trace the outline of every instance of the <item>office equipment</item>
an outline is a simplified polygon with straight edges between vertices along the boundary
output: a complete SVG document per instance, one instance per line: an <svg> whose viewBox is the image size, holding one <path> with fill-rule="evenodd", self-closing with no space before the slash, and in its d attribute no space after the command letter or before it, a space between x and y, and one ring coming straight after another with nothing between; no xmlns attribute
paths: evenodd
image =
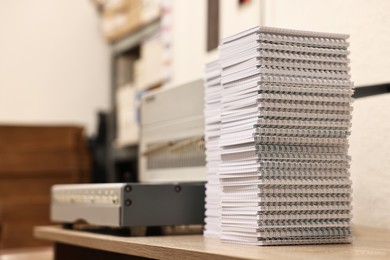
<svg viewBox="0 0 390 260"><path fill-rule="evenodd" d="M204 95L203 82L199 80L184 85L169 89L152 93L145 96L141 102L141 127L139 181L144 182L152 182L156 183L177 181L182 182L205 181L205 161L204 142L203 138L204 134L204 115L203 117Z"/></svg>
<svg viewBox="0 0 390 260"><path fill-rule="evenodd" d="M228 242L258 245L312 244L329 243L351 243L351 182L349 178L350 157L348 155L348 137L350 132L353 86L350 80L347 35L301 31L263 27L256 27L223 39L220 47L221 85L221 109L206 115L206 122L219 116L221 122L219 142L221 161L218 168L218 176L222 190L221 203L221 239Z"/></svg>
<svg viewBox="0 0 390 260"><path fill-rule="evenodd" d="M84 221L91 225L114 227L154 226L204 224L204 183L153 184L125 183L113 183L111 184L91 184L69 185L56 185L52 187L51 221L66 223L74 223L78 221Z"/></svg>

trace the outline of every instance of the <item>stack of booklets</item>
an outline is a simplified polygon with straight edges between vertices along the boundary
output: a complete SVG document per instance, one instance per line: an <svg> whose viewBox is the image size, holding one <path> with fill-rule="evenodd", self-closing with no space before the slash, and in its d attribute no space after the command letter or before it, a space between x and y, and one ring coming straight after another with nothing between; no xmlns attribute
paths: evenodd
<svg viewBox="0 0 390 260"><path fill-rule="evenodd" d="M221 117L220 115L222 87L220 81L220 65L218 60L207 64L206 64L204 84L205 84L205 134L206 156L207 173L206 196L206 213L204 234L208 236L219 236L220 232L220 226L221 190L217 173L221 159L220 156L219 141L221 121Z"/></svg>
<svg viewBox="0 0 390 260"><path fill-rule="evenodd" d="M222 191L221 200L221 227L220 236L223 241L257 245L344 243L351 242L351 182L349 178L350 159L348 155L348 139L351 121L353 85L350 80L347 35L290 30L264 27L257 27L223 39L220 48L221 84L221 107L219 111L221 120L219 143L221 160L219 164L218 175ZM218 115L206 115L206 121Z"/></svg>

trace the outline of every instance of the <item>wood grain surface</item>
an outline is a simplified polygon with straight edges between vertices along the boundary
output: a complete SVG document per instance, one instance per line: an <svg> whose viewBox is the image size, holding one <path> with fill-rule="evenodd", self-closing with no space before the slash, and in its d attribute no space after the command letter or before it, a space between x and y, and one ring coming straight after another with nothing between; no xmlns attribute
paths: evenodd
<svg viewBox="0 0 390 260"><path fill-rule="evenodd" d="M292 246L267 246L263 247L239 245L219 242L221 240L214 238L207 238L200 235L172 236L150 237L119 237L107 235L94 234L85 232L69 230L65 230L60 227L46 226L35 228L34 233L37 238L53 241L59 243L72 245L129 255L160 259L292 259L368 259L390 259L390 230L375 229L361 226L354 227L354 240L352 244L314 245Z"/></svg>
<svg viewBox="0 0 390 260"><path fill-rule="evenodd" d="M50 201L50 190L52 185L57 184L85 182L89 180L90 172L90 163L86 141L82 128L73 126L39 126L17 125L0 125L0 249L26 247L41 245L48 245L47 241L33 239L33 227L39 225L50 225L49 215Z"/></svg>
<svg viewBox="0 0 390 260"><path fill-rule="evenodd" d="M35 248L24 248L16 249L0 250L0 260L52 260L54 259L54 255L53 248L51 247L39 247Z"/></svg>

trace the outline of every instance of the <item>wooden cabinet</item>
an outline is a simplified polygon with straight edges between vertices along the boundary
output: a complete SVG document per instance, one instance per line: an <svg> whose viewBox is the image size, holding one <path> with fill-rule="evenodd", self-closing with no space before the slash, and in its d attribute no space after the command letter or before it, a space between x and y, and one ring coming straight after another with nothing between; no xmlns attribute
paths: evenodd
<svg viewBox="0 0 390 260"><path fill-rule="evenodd" d="M82 128L71 126L0 126L0 248L30 247L45 244L33 238L32 231L35 225L49 224L50 188L55 184L88 182L90 174L89 157L85 139Z"/></svg>

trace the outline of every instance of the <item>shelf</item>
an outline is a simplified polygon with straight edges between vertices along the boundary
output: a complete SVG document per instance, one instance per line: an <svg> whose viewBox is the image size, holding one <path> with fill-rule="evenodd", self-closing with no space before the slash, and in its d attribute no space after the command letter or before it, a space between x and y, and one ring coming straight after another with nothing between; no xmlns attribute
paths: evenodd
<svg viewBox="0 0 390 260"><path fill-rule="evenodd" d="M122 172L118 172L117 167L127 165L131 170L125 172L132 172L131 175L136 179L138 175L137 170L138 145L120 148L115 146L115 141L117 137L117 122L116 99L116 91L118 86L117 77L118 68L117 67L117 62L120 57L124 57L127 55L136 56L139 51L139 46L144 40L160 31L161 24L160 23L160 17L148 22L140 25L134 30L128 33L121 39L112 43L111 48L111 113L108 130L108 150L106 174L108 182L119 182Z"/></svg>
<svg viewBox="0 0 390 260"><path fill-rule="evenodd" d="M147 24L143 25L140 26L139 29L132 32L127 36L122 39L117 41L112 44L112 51L114 55L116 55L124 52L138 45L146 38L151 35L152 35L160 30L160 20L159 18L154 20Z"/></svg>
<svg viewBox="0 0 390 260"><path fill-rule="evenodd" d="M34 231L35 237L55 242L59 245L72 245L80 250L85 248L103 251L113 254L109 259L124 259L117 256L129 255L152 258L163 259L292 259L341 259L345 260L350 259L390 259L390 230L377 229L360 226L355 226L353 230L354 237L353 244L310 245L296 246L267 246L261 247L222 243L218 238L208 238L201 235L194 235L143 237L121 237L97 234L79 231L65 230L60 227L47 227L36 227Z"/></svg>

